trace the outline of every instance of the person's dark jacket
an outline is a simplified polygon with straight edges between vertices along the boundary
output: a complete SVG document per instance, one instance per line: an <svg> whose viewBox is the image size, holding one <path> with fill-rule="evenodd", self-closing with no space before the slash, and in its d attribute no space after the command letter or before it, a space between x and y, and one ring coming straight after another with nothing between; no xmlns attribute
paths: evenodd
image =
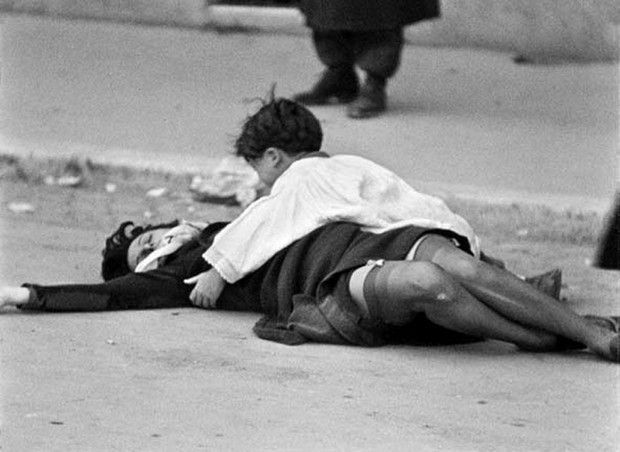
<svg viewBox="0 0 620 452"><path fill-rule="evenodd" d="M394 29L420 21L434 18L439 16L439 0L367 0L363 1L347 0L300 0L299 5L300 9L305 16L307 25L311 28L317 30L337 30L366 31Z"/></svg>

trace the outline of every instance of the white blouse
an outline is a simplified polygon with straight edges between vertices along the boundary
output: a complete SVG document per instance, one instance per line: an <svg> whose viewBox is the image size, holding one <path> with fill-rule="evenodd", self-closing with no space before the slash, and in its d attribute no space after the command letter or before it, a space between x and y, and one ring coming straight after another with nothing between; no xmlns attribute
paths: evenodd
<svg viewBox="0 0 620 452"><path fill-rule="evenodd" d="M479 257L480 247L479 240L468 223L461 217L450 210L440 198L418 192L389 170L361 157L350 155L337 155L326 158L318 156L297 160L276 180L269 195L254 202L236 219L217 234L212 246L202 255L206 259L229 284L237 281L261 266L278 252L298 239L327 223L339 221L359 223L366 232L379 233L409 225L450 230L467 238L473 253Z"/></svg>

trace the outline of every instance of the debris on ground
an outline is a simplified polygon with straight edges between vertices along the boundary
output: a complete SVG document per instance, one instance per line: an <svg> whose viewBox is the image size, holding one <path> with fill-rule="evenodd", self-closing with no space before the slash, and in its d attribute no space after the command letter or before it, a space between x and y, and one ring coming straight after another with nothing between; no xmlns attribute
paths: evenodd
<svg viewBox="0 0 620 452"><path fill-rule="evenodd" d="M27 213L32 213L36 210L32 204L25 202L12 202L7 205L8 210L14 213L20 214Z"/></svg>
<svg viewBox="0 0 620 452"><path fill-rule="evenodd" d="M91 161L74 157L67 161L60 170L57 176L49 174L44 176L43 179L44 184L49 185L57 185L63 187L77 188L85 184L90 177L90 172Z"/></svg>
<svg viewBox="0 0 620 452"><path fill-rule="evenodd" d="M84 181L84 178L80 175L76 176L62 176L57 179L56 183L60 186L73 187L77 187L81 185Z"/></svg>
<svg viewBox="0 0 620 452"><path fill-rule="evenodd" d="M83 176L62 176L57 178L51 175L46 175L43 180L45 185L56 185L66 187L76 188L83 184L84 180Z"/></svg>
<svg viewBox="0 0 620 452"><path fill-rule="evenodd" d="M193 176L189 189L195 201L229 205L238 205L245 207L266 192L266 188L259 179L255 172L243 159L235 157L226 157L209 173Z"/></svg>
<svg viewBox="0 0 620 452"><path fill-rule="evenodd" d="M154 188L147 191L146 196L152 198L157 198L161 197L167 193L168 192L167 188L163 187L158 187L160 188Z"/></svg>

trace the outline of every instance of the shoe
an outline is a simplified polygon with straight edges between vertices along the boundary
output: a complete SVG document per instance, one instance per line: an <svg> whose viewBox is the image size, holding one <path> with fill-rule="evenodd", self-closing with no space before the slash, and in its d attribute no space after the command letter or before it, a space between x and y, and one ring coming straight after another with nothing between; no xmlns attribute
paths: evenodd
<svg viewBox="0 0 620 452"><path fill-rule="evenodd" d="M386 110L386 93L385 89L386 83L386 79L368 76L365 82L362 86L358 97L347 106L347 116L354 119L362 119L376 116Z"/></svg>
<svg viewBox="0 0 620 452"><path fill-rule="evenodd" d="M324 105L332 103L349 103L357 97L359 90L359 83L357 75L353 67L347 67L345 68L329 68L323 72L320 80L313 86L311 90L300 93L293 96L293 100L305 105Z"/></svg>
<svg viewBox="0 0 620 452"><path fill-rule="evenodd" d="M556 299L560 300L560 295L562 280L562 273L560 269L554 269L543 274L525 278L525 281L542 292Z"/></svg>

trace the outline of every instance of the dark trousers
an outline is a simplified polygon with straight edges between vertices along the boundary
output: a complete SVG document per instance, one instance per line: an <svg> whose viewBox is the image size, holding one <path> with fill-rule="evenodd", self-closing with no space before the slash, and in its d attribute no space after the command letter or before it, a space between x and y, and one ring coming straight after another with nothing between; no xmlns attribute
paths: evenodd
<svg viewBox="0 0 620 452"><path fill-rule="evenodd" d="M356 31L335 31L313 30L313 41L318 57L323 64L329 68L337 68L352 67L356 65L368 74L377 78L386 79L394 75L400 65L400 57L403 44L403 31L401 27L392 30Z"/></svg>

